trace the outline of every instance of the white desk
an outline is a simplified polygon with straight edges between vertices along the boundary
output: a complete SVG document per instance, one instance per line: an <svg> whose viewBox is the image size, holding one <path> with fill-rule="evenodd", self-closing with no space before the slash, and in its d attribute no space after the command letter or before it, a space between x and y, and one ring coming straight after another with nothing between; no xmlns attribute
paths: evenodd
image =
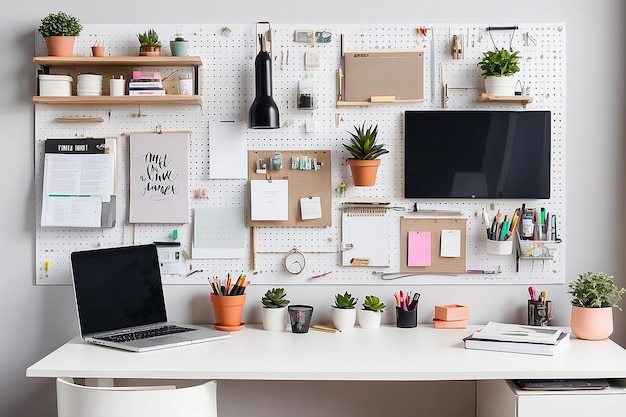
<svg viewBox="0 0 626 417"><path fill-rule="evenodd" d="M485 380L524 379L626 378L626 350L610 340L593 342L572 338L568 348L556 357L469 350L463 348L462 339L480 327L471 325L466 329L435 329L430 325L421 325L414 329L404 329L388 326L373 330L354 329L344 333L327 333L314 331L304 334L267 332L256 326L248 326L239 332L234 332L229 339L145 353L131 353L84 343L76 337L28 368L25 374L29 377L143 378L160 379L274 380L385 381Z"/></svg>

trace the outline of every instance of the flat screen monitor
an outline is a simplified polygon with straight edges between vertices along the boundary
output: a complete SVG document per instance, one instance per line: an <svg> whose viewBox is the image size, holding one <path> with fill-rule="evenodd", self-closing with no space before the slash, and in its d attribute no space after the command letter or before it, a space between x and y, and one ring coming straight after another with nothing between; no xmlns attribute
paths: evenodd
<svg viewBox="0 0 626 417"><path fill-rule="evenodd" d="M480 111L434 110L430 111L406 111L404 117L405 165L405 198L452 199L550 199L551 145L551 115L549 111Z"/></svg>

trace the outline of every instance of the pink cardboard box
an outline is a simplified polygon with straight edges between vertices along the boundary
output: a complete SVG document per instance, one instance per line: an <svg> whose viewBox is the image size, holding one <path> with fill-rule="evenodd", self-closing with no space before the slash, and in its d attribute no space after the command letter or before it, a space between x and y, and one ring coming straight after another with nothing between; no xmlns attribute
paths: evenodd
<svg viewBox="0 0 626 417"><path fill-rule="evenodd" d="M447 305L435 305L435 319L447 321L468 320L470 315L470 310L469 306L464 306L456 304L451 304Z"/></svg>

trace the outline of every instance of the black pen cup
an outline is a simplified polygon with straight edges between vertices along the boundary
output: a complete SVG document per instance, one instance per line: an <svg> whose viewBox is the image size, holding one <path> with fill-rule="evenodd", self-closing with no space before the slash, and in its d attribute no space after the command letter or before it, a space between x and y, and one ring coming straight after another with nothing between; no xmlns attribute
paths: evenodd
<svg viewBox="0 0 626 417"><path fill-rule="evenodd" d="M552 317L552 305L550 300L542 301L528 300L528 325L535 326L547 326L549 322Z"/></svg>
<svg viewBox="0 0 626 417"><path fill-rule="evenodd" d="M400 307L396 307L396 323L397 327L402 328L413 328L417 326L417 308L409 310L404 310Z"/></svg>
<svg viewBox="0 0 626 417"><path fill-rule="evenodd" d="M288 310L292 331L294 333L307 333L309 329L313 312L313 306L303 305L288 305Z"/></svg>

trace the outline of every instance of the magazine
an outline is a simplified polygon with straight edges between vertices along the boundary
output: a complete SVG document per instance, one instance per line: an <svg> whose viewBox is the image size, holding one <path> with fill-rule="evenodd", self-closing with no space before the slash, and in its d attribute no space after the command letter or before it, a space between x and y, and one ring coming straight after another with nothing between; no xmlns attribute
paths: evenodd
<svg viewBox="0 0 626 417"><path fill-rule="evenodd" d="M494 351L514 353L554 356L561 352L569 343L570 338L568 333L563 332L560 336L557 344L528 343L522 342L509 342L492 340L474 339L471 335L463 339L465 349Z"/></svg>
<svg viewBox="0 0 626 417"><path fill-rule="evenodd" d="M557 344L559 337L563 331L559 328L547 326L533 326L493 322L489 322L485 327L473 333L472 338L477 339L516 342L547 344Z"/></svg>

